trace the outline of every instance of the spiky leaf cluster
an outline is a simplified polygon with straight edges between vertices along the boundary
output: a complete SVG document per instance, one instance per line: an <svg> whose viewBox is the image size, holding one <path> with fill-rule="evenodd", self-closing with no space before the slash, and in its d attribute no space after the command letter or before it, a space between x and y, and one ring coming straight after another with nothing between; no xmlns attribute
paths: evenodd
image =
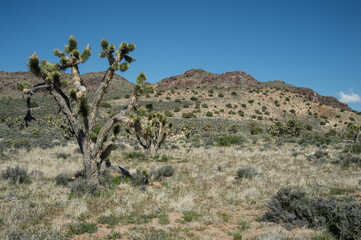
<svg viewBox="0 0 361 240"><path fill-rule="evenodd" d="M68 46L67 44L62 52L58 49L54 49L53 54L54 52L54 55L60 58L60 65L62 70L65 70L66 68L74 66L78 64L83 63L88 60L91 55L90 47L89 45L80 53L79 49L77 47L77 41L74 36L70 36L68 40Z"/></svg>
<svg viewBox="0 0 361 240"><path fill-rule="evenodd" d="M30 70L34 75L43 79L47 82L50 83L54 84L57 88L61 86L60 78L60 74L61 68L59 64L54 64L49 62L45 60L40 61L39 57L38 57L35 52L28 60L28 64L27 64Z"/></svg>
<svg viewBox="0 0 361 240"><path fill-rule="evenodd" d="M122 72L126 72L129 68L129 64L134 61L136 60L128 54L134 50L135 50L135 45L134 43L130 43L122 42L118 48L117 50L114 44L109 44L107 40L106 39L102 39L100 43L102 50L98 55L102 58L108 58L110 63L113 70L118 70ZM124 59L125 62L121 63Z"/></svg>

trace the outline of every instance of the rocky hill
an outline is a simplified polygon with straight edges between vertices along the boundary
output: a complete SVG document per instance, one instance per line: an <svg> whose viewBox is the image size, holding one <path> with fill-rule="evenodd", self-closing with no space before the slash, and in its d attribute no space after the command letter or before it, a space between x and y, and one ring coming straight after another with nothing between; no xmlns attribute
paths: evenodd
<svg viewBox="0 0 361 240"><path fill-rule="evenodd" d="M242 71L236 71L219 74L210 73L200 69L191 69L182 74L166 78L157 83L156 86L161 87L201 86L234 87L241 87L247 89L251 88L252 89L256 88L263 89L271 88L282 89L286 89L292 92L300 95L310 101L331 106L333 107L340 108L347 110L351 110L351 108L346 104L340 102L335 97L327 96L322 96L313 90L308 88L298 87L291 85L279 80L267 82L260 82L247 73Z"/></svg>
<svg viewBox="0 0 361 240"><path fill-rule="evenodd" d="M156 87L164 88L197 86L210 87L214 86L221 87L240 87L246 89L283 89L299 95L310 101L331 106L337 108L345 109L350 111L351 109L348 105L340 102L334 97L320 95L316 92L308 88L298 87L291 85L279 80L266 82L261 82L257 80L248 73L241 71L236 71L219 74L210 73L201 69L191 69L182 74L166 78L155 84ZM17 98L17 97L21 97L22 93L16 90L16 82L27 82L32 85L40 82L38 78L37 78L29 72L8 72L0 71L0 93L3 98L9 96ZM105 73L105 71L98 72L86 73L82 75L82 78L85 82L90 92L95 91L98 85ZM121 76L116 74L115 73L114 79L111 83L109 89L110 91L122 88L125 89L131 88L133 84ZM70 82L70 74L62 73L62 79Z"/></svg>

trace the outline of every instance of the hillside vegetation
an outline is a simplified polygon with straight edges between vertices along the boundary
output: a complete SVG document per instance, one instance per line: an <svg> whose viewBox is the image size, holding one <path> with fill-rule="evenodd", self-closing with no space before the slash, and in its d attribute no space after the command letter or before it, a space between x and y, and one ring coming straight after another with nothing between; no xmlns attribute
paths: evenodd
<svg viewBox="0 0 361 240"><path fill-rule="evenodd" d="M18 81L35 83L27 73L0 73L1 97L0 104L0 200L0 239L360 239L361 187L361 140L356 138L351 126L361 126L360 113L330 97L323 97L309 89L295 87L280 81L261 83L245 72L214 74L199 70L190 70L183 74L165 79L156 84L154 91L146 94L139 99L139 104L149 111L161 112L174 123L168 138L156 155L147 156L139 144L128 137L124 129L115 143L115 149L108 158L124 167L135 176L131 178L109 171L103 171L99 186L90 184L77 175L82 168L82 157L73 138L62 131L62 118L51 97L39 95L32 98L32 115L37 119L26 128L22 120L26 113L26 101L20 93L12 94ZM100 104L99 127L110 117L127 105L133 85L116 74L115 81ZM90 88L89 101L93 99L92 86L96 86L100 73L85 74L85 82Z"/></svg>

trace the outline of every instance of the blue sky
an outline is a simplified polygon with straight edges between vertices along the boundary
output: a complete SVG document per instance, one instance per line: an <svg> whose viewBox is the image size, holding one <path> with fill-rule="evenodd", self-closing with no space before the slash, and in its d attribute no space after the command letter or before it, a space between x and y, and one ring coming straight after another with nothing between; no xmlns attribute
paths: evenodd
<svg viewBox="0 0 361 240"><path fill-rule="evenodd" d="M201 1L156 1L85 1L79 0L49 1L13 1L0 1L1 43L0 71L27 71L25 63L30 55L36 50L41 59L56 61L52 53L53 48L62 48L71 34L78 38L79 48L85 47L87 43L91 44L93 55L90 60L79 68L82 73L99 71L107 69L107 61L98 57L100 40L104 38L118 46L122 41L133 42L138 46L133 55L137 60L123 76L133 82L137 74L144 70L150 82L156 82L166 77L179 74L193 68L199 68L215 73L239 70L248 72L259 81L282 80L293 85L312 88L322 95L334 96L347 102L356 101L348 104L354 109L361 111L361 31L361 1L341 0L337 1L329 0L297 0Z"/></svg>

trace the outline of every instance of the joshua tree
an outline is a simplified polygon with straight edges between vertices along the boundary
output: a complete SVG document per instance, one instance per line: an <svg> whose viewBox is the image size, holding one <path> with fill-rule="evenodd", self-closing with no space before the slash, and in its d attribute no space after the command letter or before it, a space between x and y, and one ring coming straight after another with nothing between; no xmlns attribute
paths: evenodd
<svg viewBox="0 0 361 240"><path fill-rule="evenodd" d="M129 69L129 64L135 60L128 54L135 49L135 44L131 43L122 42L117 50L114 44L108 44L108 41L104 39L100 43L103 50L99 54L101 58L107 58L109 67L100 82L92 103L88 105L87 90L86 86L81 77L79 70L78 65L86 62L91 55L91 50L89 45L80 53L77 47L77 40L71 35L63 52L56 48L53 53L61 60L57 64L42 60L34 53L29 59L28 66L31 72L43 81L29 89L24 89L24 93L28 95L27 102L27 113L24 119L27 125L34 118L31 114L30 109L30 100L32 95L39 91L46 91L52 95L60 109L59 111L64 115L72 132L76 139L83 157L84 170L84 174L87 180L97 183L100 169L105 166L109 167L125 175L131 175L125 169L111 163L108 158L113 148L113 143L115 136L119 133L122 126L133 125L133 119L129 117L131 111L137 110L137 98L143 92L146 79L145 73L140 73L137 78L137 83L129 100L129 104L111 118L101 127L97 127L97 117L99 106L116 70L123 72ZM71 83L73 87L67 95L62 89L62 82L60 72L69 68L71 69Z"/></svg>
<svg viewBox="0 0 361 240"><path fill-rule="evenodd" d="M348 125L348 131L347 135L353 139L356 144L358 141L361 129L361 125L356 125L351 123L351 124Z"/></svg>
<svg viewBox="0 0 361 240"><path fill-rule="evenodd" d="M126 130L128 134L128 137L137 142L143 147L147 155L151 155L156 154L168 135L169 131L172 127L173 123L168 121L167 117L160 113L148 112L144 107L137 109L136 113L131 115L132 122Z"/></svg>

